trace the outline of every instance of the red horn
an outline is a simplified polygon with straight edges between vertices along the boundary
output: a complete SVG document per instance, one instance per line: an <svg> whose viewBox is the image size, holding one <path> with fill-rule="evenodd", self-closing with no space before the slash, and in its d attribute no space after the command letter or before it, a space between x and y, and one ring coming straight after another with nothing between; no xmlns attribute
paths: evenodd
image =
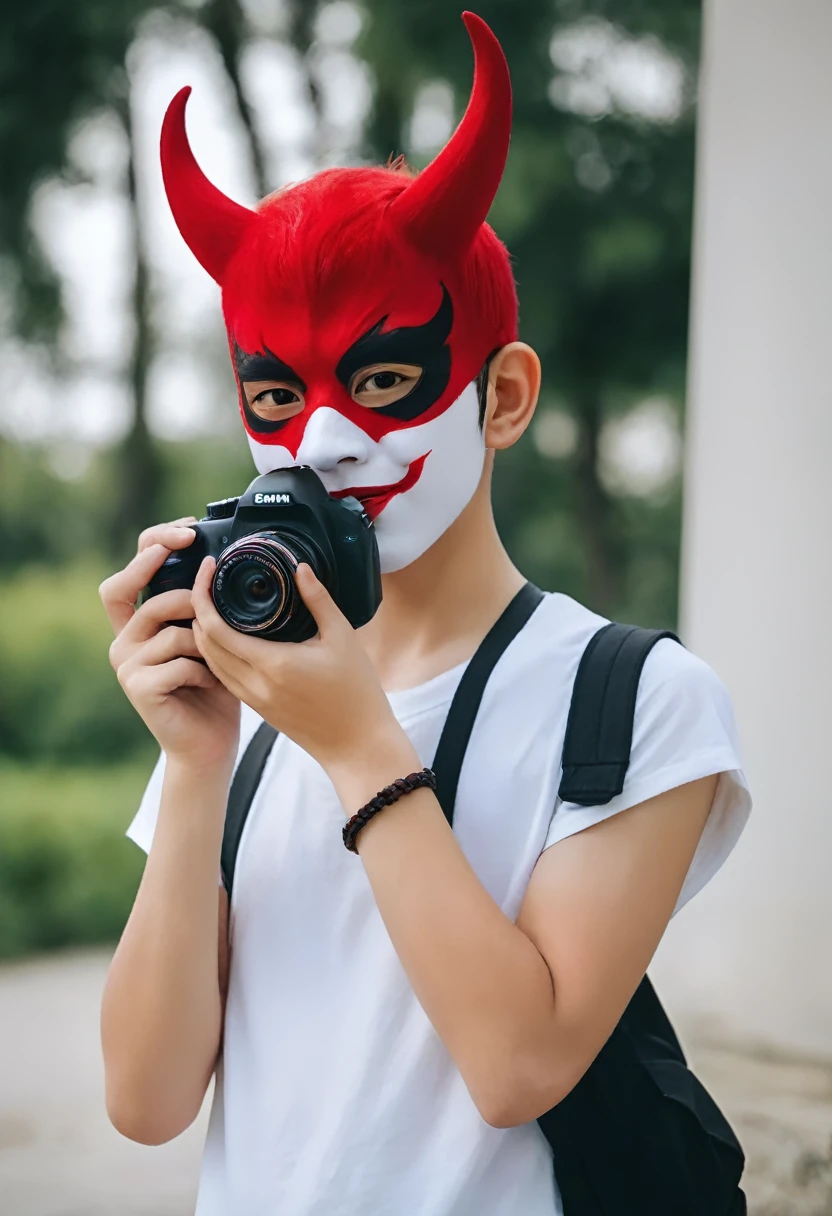
<svg viewBox="0 0 832 1216"><path fill-rule="evenodd" d="M160 150L163 180L171 211L182 236L195 257L214 280L220 283L227 265L246 232L257 218L257 213L232 201L209 182L196 162L187 137L185 125L185 107L192 88L186 87L178 92L169 105L162 126Z"/></svg>
<svg viewBox="0 0 832 1216"><path fill-rule="evenodd" d="M488 25L477 15L465 11L463 19L473 46L475 61L474 81L469 102L460 124L443 150L390 205L389 213L411 244L444 262L456 260L469 246L486 217L502 177L509 147L511 120L511 86L508 68L501 46Z"/></svg>

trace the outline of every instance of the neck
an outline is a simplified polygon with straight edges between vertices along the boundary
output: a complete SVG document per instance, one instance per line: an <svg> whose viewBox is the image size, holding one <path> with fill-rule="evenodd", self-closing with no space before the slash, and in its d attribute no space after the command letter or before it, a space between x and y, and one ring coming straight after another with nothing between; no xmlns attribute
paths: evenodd
<svg viewBox="0 0 832 1216"><path fill-rule="evenodd" d="M361 630L362 639L382 684L388 690L414 686L468 659L490 628L525 581L508 556L496 530L490 501L490 469L486 468L476 494L457 520L425 554L401 571L383 576L383 601L374 619Z"/></svg>

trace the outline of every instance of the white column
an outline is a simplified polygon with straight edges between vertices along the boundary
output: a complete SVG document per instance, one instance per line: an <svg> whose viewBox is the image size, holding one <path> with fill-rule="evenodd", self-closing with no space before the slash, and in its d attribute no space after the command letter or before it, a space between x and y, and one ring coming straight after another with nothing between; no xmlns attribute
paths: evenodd
<svg viewBox="0 0 832 1216"><path fill-rule="evenodd" d="M705 0L704 64L701 91L683 551L682 633L687 644L714 667L734 697L756 809L736 852L718 876L672 924L652 971L672 1010L711 1014L733 1035L832 1055L832 139L832 0Z"/></svg>

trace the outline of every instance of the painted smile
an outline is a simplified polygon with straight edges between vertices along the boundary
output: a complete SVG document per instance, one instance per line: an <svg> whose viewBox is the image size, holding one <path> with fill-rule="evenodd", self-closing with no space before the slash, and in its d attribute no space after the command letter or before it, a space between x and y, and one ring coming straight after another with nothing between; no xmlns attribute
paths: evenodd
<svg viewBox="0 0 832 1216"><path fill-rule="evenodd" d="M430 451L411 462L406 475L399 481L388 486L362 487L352 487L332 493L331 497L339 499L349 496L357 498L372 521L376 519L393 497L411 489L420 478L425 463Z"/></svg>

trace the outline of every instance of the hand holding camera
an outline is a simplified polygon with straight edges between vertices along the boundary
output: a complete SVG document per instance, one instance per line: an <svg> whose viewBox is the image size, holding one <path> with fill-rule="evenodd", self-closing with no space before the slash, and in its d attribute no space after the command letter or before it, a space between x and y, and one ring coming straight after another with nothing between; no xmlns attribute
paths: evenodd
<svg viewBox="0 0 832 1216"><path fill-rule="evenodd" d="M193 519L184 519L147 529L139 538L137 554L125 568L101 583L100 595L116 635L109 656L122 688L170 760L179 759L192 766L231 769L236 756L239 734L240 702L211 674L201 657L190 625L194 614L188 589L172 589L135 608L140 592L170 554L182 551L194 542Z"/></svg>
<svg viewBox="0 0 832 1216"><path fill-rule="evenodd" d="M388 742L409 744L398 726L374 670L355 631L374 616L381 599L378 551L372 525L357 499L332 499L313 470L301 466L257 477L242 497L209 505L207 518L195 526L196 539L190 548L173 552L148 587L149 603L172 585L192 587L195 637L199 651L222 684L329 769ZM307 645L270 645L302 641Z"/></svg>
<svg viewBox="0 0 832 1216"><path fill-rule="evenodd" d="M372 618L381 600L378 552L372 525L355 498L331 499L314 471L301 466L257 477L242 496L209 504L206 518L156 526L141 535L138 554L126 568L102 584L101 596L117 635L109 656L126 693L167 754L214 767L234 765L239 727L239 699L245 701L313 754L340 755L347 728L361 721L386 722L390 708L353 630ZM310 612L310 603L329 621L329 638L316 657L298 655L291 674L292 658L280 647L262 647L262 641L300 642L313 638L323 623ZM144 586L144 603L134 606ZM305 661L318 665L302 673ZM190 628L196 615L202 627Z"/></svg>
<svg viewBox="0 0 832 1216"><path fill-rule="evenodd" d="M207 555L217 561L211 590L215 607L224 621L239 632L274 641L304 641L314 636L318 627L298 594L294 576L301 562L309 565L354 629L370 621L381 600L378 550L371 522L358 501L353 497L330 498L316 473L308 466L298 466L257 477L242 496L208 504L207 516L194 526L195 538L192 546L172 552L150 581L146 594L148 599L174 589L193 587L201 563Z"/></svg>
<svg viewBox="0 0 832 1216"><path fill-rule="evenodd" d="M208 557L199 570L192 594L195 617L193 628L201 654L224 685L270 724L317 760L337 786L338 773L371 769L381 755L406 753L408 763L416 760L412 746L396 719L363 644L345 616L308 564L298 566L295 582L305 609L312 616L318 636L301 645L273 644L262 638L252 637L230 627L216 608L214 562Z"/></svg>

